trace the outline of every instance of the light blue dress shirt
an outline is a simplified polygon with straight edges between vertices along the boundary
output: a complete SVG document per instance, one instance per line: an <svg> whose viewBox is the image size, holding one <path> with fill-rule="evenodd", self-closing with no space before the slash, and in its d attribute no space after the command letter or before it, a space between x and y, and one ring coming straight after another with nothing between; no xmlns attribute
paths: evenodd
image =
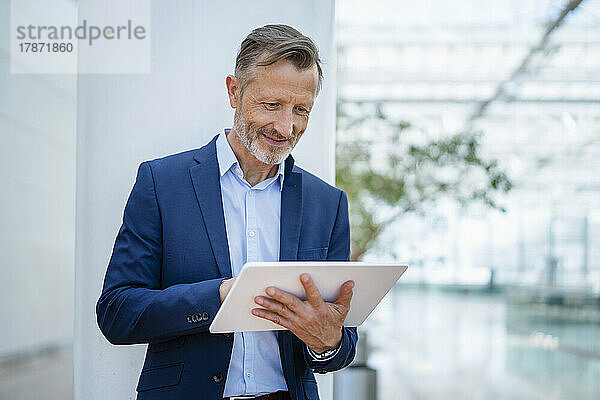
<svg viewBox="0 0 600 400"><path fill-rule="evenodd" d="M276 175L259 183L253 187L244 180L242 171L225 135L220 134L216 143L223 207L233 276L238 276L245 262L256 261L279 261L281 201L281 194L284 178L284 163L280 163L278 171ZM223 396L260 395L275 392L279 390L288 390L283 373L276 331L235 333L232 352ZM229 133L230 129L225 129L225 134Z"/></svg>

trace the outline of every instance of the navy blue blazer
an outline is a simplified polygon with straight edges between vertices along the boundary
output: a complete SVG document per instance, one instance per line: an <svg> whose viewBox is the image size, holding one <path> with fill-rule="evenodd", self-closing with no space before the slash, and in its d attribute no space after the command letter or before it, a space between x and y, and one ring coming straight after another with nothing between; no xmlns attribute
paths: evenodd
<svg viewBox="0 0 600 400"><path fill-rule="evenodd" d="M139 399L206 399L214 400L222 398L233 342L233 334L210 334L208 329L220 306L219 286L222 280L232 276L221 195L215 136L211 142L201 148L142 163L124 211L122 225L118 233L105 277L102 293L96 305L97 321L102 333L114 345L149 343L137 388ZM346 194L295 165L290 155L285 162L285 176L281 199L280 260L348 260L350 251L348 208ZM292 400L315 400L319 398L313 371L323 373L344 368L353 360L358 337L356 329L344 327L341 349L337 356L327 362L315 363L307 353L304 343L289 331L278 331L278 340L283 370Z"/></svg>

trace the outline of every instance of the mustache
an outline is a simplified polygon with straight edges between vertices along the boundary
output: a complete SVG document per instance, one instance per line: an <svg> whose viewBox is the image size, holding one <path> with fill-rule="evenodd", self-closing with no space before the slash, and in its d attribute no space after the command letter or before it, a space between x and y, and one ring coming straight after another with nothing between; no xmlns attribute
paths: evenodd
<svg viewBox="0 0 600 400"><path fill-rule="evenodd" d="M286 137L280 134L273 128L261 128L257 130L258 133L263 134L268 137L274 140L282 141L285 140L293 141L295 137L295 135L293 134L286 138Z"/></svg>

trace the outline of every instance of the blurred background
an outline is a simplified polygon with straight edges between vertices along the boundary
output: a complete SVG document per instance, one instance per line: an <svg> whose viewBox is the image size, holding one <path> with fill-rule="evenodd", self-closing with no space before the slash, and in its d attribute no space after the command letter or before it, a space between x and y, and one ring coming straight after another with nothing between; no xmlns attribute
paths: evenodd
<svg viewBox="0 0 600 400"><path fill-rule="evenodd" d="M368 365L377 374L377 399L600 399L600 0L565 1L549 0L460 1L336 0L338 110L336 184L348 192L351 204L353 260L395 260L409 263L411 267L362 328L368 340ZM0 5L0 133L4 144L0 146L0 291L3 302L0 313L0 399L72 399L73 283L74 279L76 76L9 75L9 1ZM56 286L59 276L61 289L50 298L39 296L49 284Z"/></svg>
<svg viewBox="0 0 600 400"><path fill-rule="evenodd" d="M366 324L370 353L368 365L376 370L379 399L600 399L600 1L358 1L346 0L337 2L338 66L338 114L336 182L350 193L352 220L353 259L386 260L393 257L412 266Z"/></svg>

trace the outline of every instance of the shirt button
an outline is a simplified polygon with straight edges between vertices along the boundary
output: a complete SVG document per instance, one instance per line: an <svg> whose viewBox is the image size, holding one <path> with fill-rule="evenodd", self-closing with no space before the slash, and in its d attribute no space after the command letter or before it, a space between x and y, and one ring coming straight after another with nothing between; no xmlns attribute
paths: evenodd
<svg viewBox="0 0 600 400"><path fill-rule="evenodd" d="M252 190L251 190L248 192L249 196L253 196L254 195L254 191Z"/></svg>
<svg viewBox="0 0 600 400"><path fill-rule="evenodd" d="M255 236L255 232L253 231L249 231L248 235L251 237L254 237Z"/></svg>
<svg viewBox="0 0 600 400"><path fill-rule="evenodd" d="M246 374L249 378L252 374L251 373L251 372L252 371L247 371Z"/></svg>

